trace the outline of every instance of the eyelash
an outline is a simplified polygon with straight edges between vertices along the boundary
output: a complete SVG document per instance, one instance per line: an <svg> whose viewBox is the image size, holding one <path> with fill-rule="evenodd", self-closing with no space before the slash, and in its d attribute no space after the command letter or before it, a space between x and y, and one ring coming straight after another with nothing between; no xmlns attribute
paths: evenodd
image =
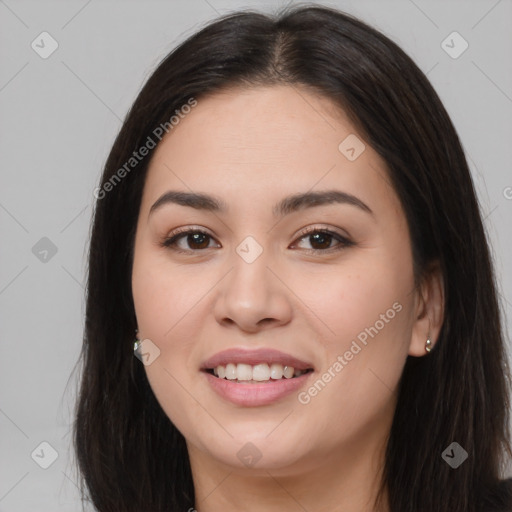
<svg viewBox="0 0 512 512"><path fill-rule="evenodd" d="M297 240L300 241L315 234L322 234L333 238L339 242L336 246L325 249L303 249L304 252L312 254L335 252L354 245L354 242L339 234L328 229L321 229L317 227L308 228L301 234ZM160 245L163 247L168 248L176 252L184 254L189 254L192 252L197 252L209 249L209 247L202 249L191 249L185 250L177 248L176 244L178 240L187 235L196 234L202 234L212 239L214 238L208 233L201 229L195 229L186 228L176 231L162 241Z"/></svg>

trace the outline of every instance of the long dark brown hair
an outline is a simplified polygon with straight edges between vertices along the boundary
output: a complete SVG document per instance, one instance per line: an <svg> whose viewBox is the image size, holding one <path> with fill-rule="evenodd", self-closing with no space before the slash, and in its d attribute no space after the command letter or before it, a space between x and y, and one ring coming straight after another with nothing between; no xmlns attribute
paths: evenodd
<svg viewBox="0 0 512 512"><path fill-rule="evenodd" d="M89 252L86 318L81 364L81 381L74 435L78 465L86 498L100 511L185 511L194 506L194 488L185 440L160 407L148 383L143 367L132 353L136 320L130 285L135 231L151 151L119 179L120 170L138 148L190 98L201 99L226 87L283 84L305 88L331 100L347 113L364 139L382 157L406 215L411 236L415 275L418 283L434 261L440 263L445 291L444 324L433 352L424 358L408 357L398 389L397 406L387 446L382 489L387 488L392 512L481 512L494 506L507 511L512 499L498 487L511 452L508 427L510 377L508 373L494 275L484 228L466 158L455 130L436 92L414 62L391 40L352 16L325 7L305 6L287 9L274 16L249 11L230 14L210 23L171 52L148 79L129 112L106 161L94 213ZM468 460L454 470L441 457L442 452L455 440L468 452Z"/></svg>

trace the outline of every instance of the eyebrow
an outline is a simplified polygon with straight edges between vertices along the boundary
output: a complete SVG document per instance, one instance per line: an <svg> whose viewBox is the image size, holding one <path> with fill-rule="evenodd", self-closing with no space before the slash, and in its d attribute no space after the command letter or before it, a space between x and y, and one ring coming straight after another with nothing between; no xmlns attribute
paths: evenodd
<svg viewBox="0 0 512 512"><path fill-rule="evenodd" d="M303 209L335 203L340 204L347 204L358 208L373 216L374 214L370 207L357 197L349 193L337 190L328 190L326 191L308 192L291 195L286 197L274 206L272 210L274 216L278 216L282 217ZM226 213L228 209L227 204L222 200L214 196L202 193L176 191L170 190L163 194L150 208L149 216L164 205L171 204L176 204L193 208L199 210L209 211L219 213Z"/></svg>

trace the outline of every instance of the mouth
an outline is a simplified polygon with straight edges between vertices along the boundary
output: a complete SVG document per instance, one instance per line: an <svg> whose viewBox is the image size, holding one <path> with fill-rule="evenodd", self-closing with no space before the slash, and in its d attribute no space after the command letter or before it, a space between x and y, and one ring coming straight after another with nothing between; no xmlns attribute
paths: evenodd
<svg viewBox="0 0 512 512"><path fill-rule="evenodd" d="M225 365L218 365L213 368L208 368L201 370L217 378L240 384L261 384L290 379L294 379L313 371L313 368L299 369L289 365L283 365L279 363L261 363L254 365L243 363L229 363Z"/></svg>
<svg viewBox="0 0 512 512"><path fill-rule="evenodd" d="M259 348L250 350L246 348L233 348L218 353L204 361L200 369L206 380L207 385L222 399L240 407L247 407L268 406L291 397L307 384L315 370L313 364L291 355L274 349Z"/></svg>

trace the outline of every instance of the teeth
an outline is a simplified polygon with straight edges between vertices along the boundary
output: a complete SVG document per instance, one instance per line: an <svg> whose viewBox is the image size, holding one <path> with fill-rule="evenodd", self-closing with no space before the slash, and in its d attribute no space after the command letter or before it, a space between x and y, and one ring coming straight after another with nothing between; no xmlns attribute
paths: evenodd
<svg viewBox="0 0 512 512"><path fill-rule="evenodd" d="M268 365L266 364L258 364L251 368L252 370L252 379L256 381L267 381L270 379L271 375L271 371Z"/></svg>
<svg viewBox="0 0 512 512"><path fill-rule="evenodd" d="M293 378L294 374L294 368L289 366L285 366L283 369L283 376L286 378Z"/></svg>
<svg viewBox="0 0 512 512"><path fill-rule="evenodd" d="M230 363L226 365L225 372L225 378L229 380L232 380L237 379L237 366L233 364ZM218 371L218 367L217 367L217 373Z"/></svg>
<svg viewBox="0 0 512 512"><path fill-rule="evenodd" d="M238 364L236 368L236 373L238 380L246 381L254 379L253 378L253 370L251 366L252 365L242 364Z"/></svg>
<svg viewBox="0 0 512 512"><path fill-rule="evenodd" d="M276 363L269 365L265 363L261 363L253 366L248 364L239 363L239 364L228 363L226 366L220 365L213 369L214 374L218 377L222 379L234 380L246 382L250 381L255 382L263 382L273 380L278 380L284 378L288 379L299 376L307 372L306 371L296 370L291 366L286 366Z"/></svg>
<svg viewBox="0 0 512 512"><path fill-rule="evenodd" d="M272 364L270 367L270 375L272 379L281 379L283 376L283 366L280 364Z"/></svg>

